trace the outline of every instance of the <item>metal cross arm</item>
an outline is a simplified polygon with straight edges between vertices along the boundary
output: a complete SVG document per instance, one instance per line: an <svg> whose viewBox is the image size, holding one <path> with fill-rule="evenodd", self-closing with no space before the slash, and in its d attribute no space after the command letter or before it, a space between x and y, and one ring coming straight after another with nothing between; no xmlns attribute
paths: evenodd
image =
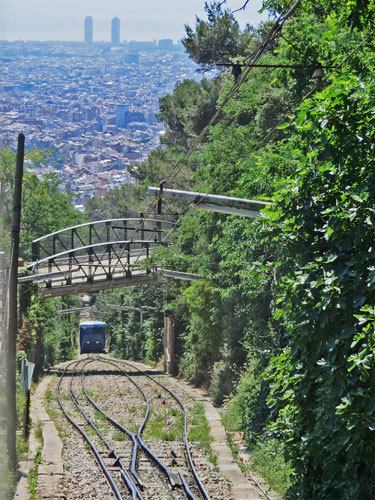
<svg viewBox="0 0 375 500"><path fill-rule="evenodd" d="M165 278L169 278L182 280L189 281L198 281L204 279L204 276L196 274L177 271L158 268L157 267L157 272L163 274L161 275Z"/></svg>
<svg viewBox="0 0 375 500"><path fill-rule="evenodd" d="M140 316L140 322L142 325L143 321L143 309L135 307L129 306L122 306L110 304L107 304L106 307L108 307L110 309L120 311L134 311L139 312Z"/></svg>
<svg viewBox="0 0 375 500"><path fill-rule="evenodd" d="M193 203L194 208L211 211L219 212L234 215L239 215L249 217L258 217L262 216L261 210L265 209L268 206L272 206L272 203L260 201L210 194L169 189L163 189L163 191L156 187L148 187L147 194L158 197L162 196L166 198L178 200Z"/></svg>

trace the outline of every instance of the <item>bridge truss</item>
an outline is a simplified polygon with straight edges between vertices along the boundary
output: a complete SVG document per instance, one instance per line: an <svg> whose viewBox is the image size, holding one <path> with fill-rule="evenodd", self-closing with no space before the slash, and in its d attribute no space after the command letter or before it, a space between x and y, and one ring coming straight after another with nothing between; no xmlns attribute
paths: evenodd
<svg viewBox="0 0 375 500"><path fill-rule="evenodd" d="M32 242L32 261L27 268L33 272L32 276L19 279L24 281L31 280L44 284L40 291L44 296L58 296L81 293L90 293L104 289L151 282L153 271L148 262L152 249L161 246L167 246L171 235L176 227L177 222L140 218L114 219L90 222L70 227L50 234L37 239Z"/></svg>

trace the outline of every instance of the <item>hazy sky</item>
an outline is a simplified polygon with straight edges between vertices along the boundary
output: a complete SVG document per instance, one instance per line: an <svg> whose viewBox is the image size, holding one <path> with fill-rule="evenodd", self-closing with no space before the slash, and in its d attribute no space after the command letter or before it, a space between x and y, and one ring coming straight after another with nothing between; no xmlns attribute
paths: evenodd
<svg viewBox="0 0 375 500"><path fill-rule="evenodd" d="M205 0L0 0L0 40L72 40L79 41L83 39L83 23L85 16L92 15L94 22L94 41L110 41L110 23L112 18L116 16L120 18L121 24L121 40L150 40L164 38L171 38L176 41L184 35L184 24L195 25L195 15L206 19L203 7ZM265 13L261 17L257 12L262 5L262 0L250 0L246 10L235 14L242 27L247 23L256 25L262 20L268 19ZM244 4L244 0L227 0L227 6L233 9L239 8Z"/></svg>

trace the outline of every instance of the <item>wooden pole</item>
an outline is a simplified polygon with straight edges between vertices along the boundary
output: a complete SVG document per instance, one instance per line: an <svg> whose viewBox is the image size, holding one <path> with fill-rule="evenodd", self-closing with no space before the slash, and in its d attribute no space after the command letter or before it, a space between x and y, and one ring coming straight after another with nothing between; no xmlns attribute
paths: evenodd
<svg viewBox="0 0 375 500"><path fill-rule="evenodd" d="M164 315L164 369L168 374L175 375L176 371L176 346L175 331L173 317L171 312L165 312Z"/></svg>
<svg viewBox="0 0 375 500"><path fill-rule="evenodd" d="M30 424L30 391L26 386L26 402L24 420L24 431L23 436L25 440L27 440L29 436Z"/></svg>
<svg viewBox="0 0 375 500"><path fill-rule="evenodd" d="M164 312L164 326L163 345L163 355L164 353L163 360L163 368L165 373L167 373L168 366L167 363L168 358L167 345L167 331L168 325L167 320L167 316Z"/></svg>
<svg viewBox="0 0 375 500"><path fill-rule="evenodd" d="M7 276L7 272L4 253L0 251L0 373L4 374L6 370L6 366L7 318L7 285L8 281ZM7 469L8 469L6 444L6 428L7 406L5 398L1 397L0 400L0 479L2 480L6 477ZM5 377L1 376L0 379L0 394L6 394L6 382Z"/></svg>
<svg viewBox="0 0 375 500"><path fill-rule="evenodd" d="M9 466L10 470L16 471L17 467L16 444L16 349L17 327L17 296L18 274L19 240L20 233L21 203L25 136L19 133L18 139L13 204L13 215L11 237L11 256L9 281L8 322L7 361L7 443Z"/></svg>

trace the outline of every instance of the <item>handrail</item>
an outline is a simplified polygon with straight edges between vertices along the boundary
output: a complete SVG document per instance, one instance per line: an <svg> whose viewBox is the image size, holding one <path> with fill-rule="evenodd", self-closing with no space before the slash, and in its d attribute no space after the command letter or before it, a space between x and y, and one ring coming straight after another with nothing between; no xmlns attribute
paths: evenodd
<svg viewBox="0 0 375 500"><path fill-rule="evenodd" d="M118 245L143 245L146 247L150 245L166 245L166 243L157 241L147 240L115 240L117 241L102 242L67 250L54 255L49 256L45 258L28 264L27 268L31 268L37 263L38 265L60 258L67 255L68 256L72 254L92 248L98 247ZM128 251L130 252L130 247Z"/></svg>
<svg viewBox="0 0 375 500"><path fill-rule="evenodd" d="M109 219L97 221L93 221L73 226L57 231L48 234L38 238L32 241L32 243L37 243L50 237L59 234L78 228L91 226L102 223L125 221L134 222L134 221L143 222L162 223L171 226L178 226L177 222L172 222L163 220L155 219L147 219L140 217L142 218L129 218Z"/></svg>

